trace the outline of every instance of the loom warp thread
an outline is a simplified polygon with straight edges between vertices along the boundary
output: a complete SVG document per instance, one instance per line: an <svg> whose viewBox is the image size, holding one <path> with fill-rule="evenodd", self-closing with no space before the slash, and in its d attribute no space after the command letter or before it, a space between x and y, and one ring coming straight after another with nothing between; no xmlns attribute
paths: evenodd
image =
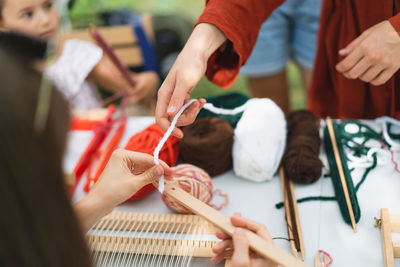
<svg viewBox="0 0 400 267"><path fill-rule="evenodd" d="M183 128L184 137L179 141L180 151L180 157L183 162L192 164L203 169L211 176L215 176L223 173L232 168L232 156L233 134L233 130L230 124L226 121L217 117L210 118L204 118L197 120L192 124Z"/></svg>
<svg viewBox="0 0 400 267"><path fill-rule="evenodd" d="M286 150L282 160L283 167L285 171L286 177L296 183L303 184L309 184L315 182L321 177L322 169L322 163L319 158L319 155L321 140L319 133L319 120L311 111L303 110L291 112L287 117L287 128L288 130Z"/></svg>

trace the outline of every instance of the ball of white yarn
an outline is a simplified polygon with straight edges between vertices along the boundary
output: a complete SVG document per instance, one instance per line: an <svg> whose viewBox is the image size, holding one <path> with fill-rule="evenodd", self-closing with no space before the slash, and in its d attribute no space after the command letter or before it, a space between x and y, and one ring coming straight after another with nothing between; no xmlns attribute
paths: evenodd
<svg viewBox="0 0 400 267"><path fill-rule="evenodd" d="M267 98L255 98L249 100L246 104L246 108L234 131L233 156L233 168L236 175L249 180L260 182L272 179L278 168L285 149L286 139L286 123L285 116L281 109L271 100Z"/></svg>

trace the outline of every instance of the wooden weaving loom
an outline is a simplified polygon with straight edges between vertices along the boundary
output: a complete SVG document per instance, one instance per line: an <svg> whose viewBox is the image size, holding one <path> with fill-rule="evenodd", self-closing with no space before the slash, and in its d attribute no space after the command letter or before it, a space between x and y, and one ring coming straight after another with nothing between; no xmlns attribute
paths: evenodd
<svg viewBox="0 0 400 267"><path fill-rule="evenodd" d="M115 213L106 217L97 224L88 232L89 246L92 251L92 257L97 266L126 266L127 262L131 266L159 266L162 259L156 255L171 256L167 266L188 266L192 257L212 257L211 249L216 243L211 241L203 241L198 237L207 234L215 234L217 228L232 236L235 228L230 222L229 218L225 216L180 188L166 182L164 194L171 198L201 217L207 221L201 220L198 216L180 215L149 215L126 213ZM263 239L252 232L245 230L252 250L282 266L308 266L290 254L276 247L271 243ZM178 236L183 237L182 233L195 234L195 239L178 240ZM122 235L116 237L115 232ZM150 254L154 256L145 256ZM164 262L161 266L165 266Z"/></svg>
<svg viewBox="0 0 400 267"><path fill-rule="evenodd" d="M97 266L112 266L116 265L129 266L153 266L160 262L177 266L189 265L193 257L209 258L213 257L212 248L218 241L214 240L210 240L210 236L215 234L217 230L214 226L198 216L194 215L137 213L127 212L114 212L104 218L91 229L87 235L89 246L91 250L93 260Z"/></svg>
<svg viewBox="0 0 400 267"><path fill-rule="evenodd" d="M400 241L392 241L392 233L400 233L400 215L393 215L389 214L389 210L386 208L381 208L381 219L377 220L376 226L381 226L382 240L383 244L384 260L386 267L395 267L394 258L400 258Z"/></svg>

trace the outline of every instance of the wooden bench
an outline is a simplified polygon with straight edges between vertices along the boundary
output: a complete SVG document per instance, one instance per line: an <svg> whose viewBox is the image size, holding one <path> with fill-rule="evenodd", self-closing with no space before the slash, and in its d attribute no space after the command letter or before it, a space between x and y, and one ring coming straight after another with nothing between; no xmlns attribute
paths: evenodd
<svg viewBox="0 0 400 267"><path fill-rule="evenodd" d="M144 65L144 60L141 49L139 45L139 41L134 31L130 25L124 25L120 26L97 27L97 29L100 34L112 48L122 63L128 67L139 67ZM59 37L61 46L65 40L72 39L77 39L95 43L94 39L90 35L88 29L82 29L78 30L74 30L70 32L61 33ZM142 18L143 29L151 42L154 38L152 32L151 17L144 15Z"/></svg>

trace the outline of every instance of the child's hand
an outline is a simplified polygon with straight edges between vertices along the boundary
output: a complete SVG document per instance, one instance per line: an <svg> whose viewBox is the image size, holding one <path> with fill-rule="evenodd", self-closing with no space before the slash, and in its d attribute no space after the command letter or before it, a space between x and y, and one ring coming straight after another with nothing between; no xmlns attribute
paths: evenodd
<svg viewBox="0 0 400 267"><path fill-rule="evenodd" d="M142 101L147 102L155 99L155 93L157 88L159 84L159 80L158 76L155 72L151 71L133 74L134 79L136 83L134 87L130 86L127 91L129 96L128 103L137 103Z"/></svg>
<svg viewBox="0 0 400 267"><path fill-rule="evenodd" d="M121 149L117 149L112 155L108 163L100 177L87 196L75 205L75 209L81 222L82 227L85 232L98 220L113 210L113 208L125 201L129 198L145 185L155 182L163 175L167 178L172 175L172 171L165 162L160 161L160 165L154 165L152 156L145 154Z"/></svg>

